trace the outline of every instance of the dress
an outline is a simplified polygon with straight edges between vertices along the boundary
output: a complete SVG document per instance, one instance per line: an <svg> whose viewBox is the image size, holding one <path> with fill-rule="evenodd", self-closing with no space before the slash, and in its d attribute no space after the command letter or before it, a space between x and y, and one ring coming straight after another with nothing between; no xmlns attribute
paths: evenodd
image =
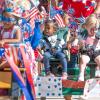
<svg viewBox="0 0 100 100"><path fill-rule="evenodd" d="M5 30L3 28L0 34L1 36L1 40L6 39L12 39L16 38L16 32L19 28L20 27L16 25L14 26L8 30ZM14 56L14 60L18 58L17 57L18 48L14 48L13 46L12 51L15 57ZM2 54L2 59L1 57L2 61L5 61L6 60L4 56ZM9 47L7 45L3 45L5 46L3 47L7 49Z"/></svg>

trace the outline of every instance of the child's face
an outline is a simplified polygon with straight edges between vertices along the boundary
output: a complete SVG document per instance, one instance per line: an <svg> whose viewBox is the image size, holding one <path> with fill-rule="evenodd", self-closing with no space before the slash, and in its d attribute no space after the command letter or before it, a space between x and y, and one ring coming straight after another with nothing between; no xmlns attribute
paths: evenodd
<svg viewBox="0 0 100 100"><path fill-rule="evenodd" d="M53 35L55 30L54 29L54 24L52 23L49 23L45 24L44 34L50 36L52 36Z"/></svg>
<svg viewBox="0 0 100 100"><path fill-rule="evenodd" d="M77 37L77 33L75 29L70 29L71 36L76 37Z"/></svg>
<svg viewBox="0 0 100 100"><path fill-rule="evenodd" d="M7 29L11 28L14 24L16 20L14 16L6 12L4 12L3 15L3 25L5 29Z"/></svg>
<svg viewBox="0 0 100 100"><path fill-rule="evenodd" d="M97 28L95 24L95 26L93 25L89 25L91 26L87 26L87 28L86 28L88 32L89 36L93 36L97 34L96 33L98 32L98 26Z"/></svg>

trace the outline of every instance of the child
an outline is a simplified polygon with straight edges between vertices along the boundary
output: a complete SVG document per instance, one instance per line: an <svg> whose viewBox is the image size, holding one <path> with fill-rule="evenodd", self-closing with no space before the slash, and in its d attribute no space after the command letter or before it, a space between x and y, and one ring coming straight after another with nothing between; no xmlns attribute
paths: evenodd
<svg viewBox="0 0 100 100"><path fill-rule="evenodd" d="M90 19L89 17L86 21L87 23L84 24L84 26L86 29L88 33L86 39L83 40L81 45L83 46L81 58L80 63L80 70L79 81L84 81L84 72L87 64L90 60L90 58L94 59L94 61L95 61L97 65L95 75L96 77L100 77L100 38L99 38L96 36L98 31L99 26L99 22L98 19L97 19L93 16L92 15Z"/></svg>
<svg viewBox="0 0 100 100"><path fill-rule="evenodd" d="M73 29L70 29L70 35L68 43L68 46L69 44L68 48L70 51L70 63L69 63L71 68L75 68L77 64L78 58L79 47L79 43L78 34L75 29L71 28Z"/></svg>
<svg viewBox="0 0 100 100"><path fill-rule="evenodd" d="M1 34L0 46L3 47L4 47L4 44L14 43L18 43L21 42L21 32L19 26L16 25L17 21L17 18L16 20L17 16L16 18L12 13L5 11L4 10L2 19L3 23L3 29L1 31L0 36ZM6 63L8 67L7 61L4 60L6 59L1 59L1 61L0 65L4 67L5 65L6 67Z"/></svg>
<svg viewBox="0 0 100 100"><path fill-rule="evenodd" d="M54 33L57 31L57 27L56 22L55 22L52 20L47 20L45 23L45 27L43 35L44 35L44 36L40 44L41 48L45 49L44 50L44 55L43 62L45 67L46 75L52 75L50 69L50 58L53 56L58 58L58 60L59 58L62 65L63 69L62 76L63 79L67 79L67 63L65 55L62 51L62 47L64 44L64 40L62 40L58 39L56 34Z"/></svg>

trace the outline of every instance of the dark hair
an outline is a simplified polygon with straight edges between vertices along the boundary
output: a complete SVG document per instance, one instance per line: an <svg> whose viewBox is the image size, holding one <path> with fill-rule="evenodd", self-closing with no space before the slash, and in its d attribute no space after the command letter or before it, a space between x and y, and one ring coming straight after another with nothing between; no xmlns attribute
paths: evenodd
<svg viewBox="0 0 100 100"><path fill-rule="evenodd" d="M53 23L54 31L56 32L58 28L58 26L57 22L53 19L48 19L46 20L45 21L45 26L48 24Z"/></svg>

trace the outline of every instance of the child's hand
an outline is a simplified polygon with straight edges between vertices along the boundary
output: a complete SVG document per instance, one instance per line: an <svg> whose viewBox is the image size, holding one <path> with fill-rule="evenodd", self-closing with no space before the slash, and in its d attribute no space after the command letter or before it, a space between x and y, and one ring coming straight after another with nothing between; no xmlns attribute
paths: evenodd
<svg viewBox="0 0 100 100"><path fill-rule="evenodd" d="M4 47L3 46L5 42L2 40L0 42L0 47Z"/></svg>
<svg viewBox="0 0 100 100"><path fill-rule="evenodd" d="M67 48L70 49L71 49L71 43L68 42L67 44Z"/></svg>

